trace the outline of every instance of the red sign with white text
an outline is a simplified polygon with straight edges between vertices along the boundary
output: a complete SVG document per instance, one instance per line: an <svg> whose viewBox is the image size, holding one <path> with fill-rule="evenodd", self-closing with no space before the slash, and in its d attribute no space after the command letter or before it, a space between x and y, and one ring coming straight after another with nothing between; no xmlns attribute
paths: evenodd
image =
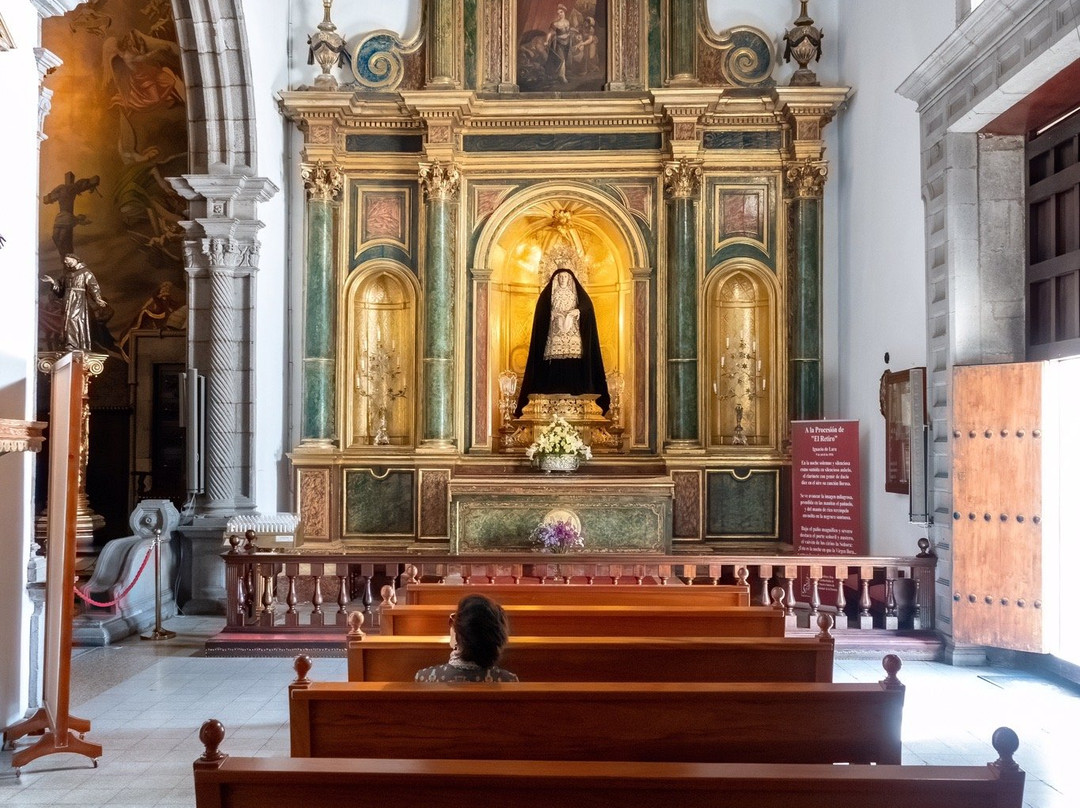
<svg viewBox="0 0 1080 808"><path fill-rule="evenodd" d="M792 493L793 541L796 553L820 555L865 555L867 551L862 522L860 465L859 460L859 422L855 420L792 421Z"/></svg>

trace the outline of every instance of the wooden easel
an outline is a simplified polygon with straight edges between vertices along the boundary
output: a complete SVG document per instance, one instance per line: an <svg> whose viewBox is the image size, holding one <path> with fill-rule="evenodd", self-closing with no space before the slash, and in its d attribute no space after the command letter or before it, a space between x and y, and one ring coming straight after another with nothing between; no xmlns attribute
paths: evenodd
<svg viewBox="0 0 1080 808"><path fill-rule="evenodd" d="M68 354L56 362L53 369L49 440L48 525L46 555L46 593L42 707L28 718L4 730L5 748L19 738L32 733L41 733L41 737L32 745L13 754L12 763L18 777L23 765L48 754L59 753L81 754L91 758L95 767L102 752L102 746L84 740L82 734L90 730L90 721L69 715L71 644L74 603L72 589L75 579L75 558L78 481L82 440L82 405L87 373L82 352Z"/></svg>

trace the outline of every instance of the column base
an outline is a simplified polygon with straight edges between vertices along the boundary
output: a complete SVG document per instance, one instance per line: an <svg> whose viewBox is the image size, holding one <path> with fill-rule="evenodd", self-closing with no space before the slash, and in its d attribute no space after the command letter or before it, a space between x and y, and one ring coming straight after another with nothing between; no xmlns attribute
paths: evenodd
<svg viewBox="0 0 1080 808"><path fill-rule="evenodd" d="M432 453L443 454L452 452L456 454L457 448L455 439L430 439L422 441L418 449L418 453Z"/></svg>

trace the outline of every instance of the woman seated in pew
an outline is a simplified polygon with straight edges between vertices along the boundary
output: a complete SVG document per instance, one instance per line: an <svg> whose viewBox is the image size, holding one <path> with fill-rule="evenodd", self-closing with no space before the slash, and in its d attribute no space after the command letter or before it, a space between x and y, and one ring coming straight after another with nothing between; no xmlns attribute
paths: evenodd
<svg viewBox="0 0 1080 808"><path fill-rule="evenodd" d="M456 612L452 613L449 621L451 654L448 663L419 670L414 677L416 682L515 682L519 679L515 674L497 667L499 656L508 639L508 628L504 611L500 605L480 594L470 594L460 599Z"/></svg>

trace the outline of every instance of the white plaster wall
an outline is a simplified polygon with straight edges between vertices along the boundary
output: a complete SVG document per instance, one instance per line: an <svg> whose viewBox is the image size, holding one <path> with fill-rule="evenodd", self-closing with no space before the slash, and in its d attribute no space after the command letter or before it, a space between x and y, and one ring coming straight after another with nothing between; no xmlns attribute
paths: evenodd
<svg viewBox="0 0 1080 808"><path fill-rule="evenodd" d="M939 0L906 0L903 14L898 14L894 0L862 0L840 4L839 25L843 32L838 43L840 81L856 88L848 107L838 120L841 160L834 164L830 183L839 194L839 280L837 321L839 325L839 414L861 420L863 493L870 553L912 555L926 528L908 524L908 497L884 492L884 420L879 411L878 380L885 368L884 353L890 352L889 370L927 365L924 209L921 198L919 123L914 103L900 97L894 90L955 27L955 8Z"/></svg>
<svg viewBox="0 0 1080 808"><path fill-rule="evenodd" d="M255 295L255 386L254 403L253 498L261 513L290 509L286 422L291 369L287 325L289 321L288 258L291 240L301 238L303 224L289 226L287 182L297 172L288 159L286 123L278 110L277 93L289 83L288 60L283 57L290 45L292 0L246 0L244 10L256 126L257 176L268 178L281 190L268 202L258 205L258 217L265 225L258 236L261 244Z"/></svg>
<svg viewBox="0 0 1080 808"><path fill-rule="evenodd" d="M37 205L27 203L38 196L37 155L37 74L33 49L38 40L38 15L28 0L0 0L0 14L15 41L16 49L0 53L0 109L4 110L5 124L0 129L0 154L5 154L0 192L0 231L7 243L0 251L0 286L3 290L4 307L0 322L0 418L33 419L33 403L37 274ZM0 724L7 725L23 717L27 704L28 622L31 609L25 592L32 514L29 504L32 490L33 454L11 454L0 457L0 553Z"/></svg>

